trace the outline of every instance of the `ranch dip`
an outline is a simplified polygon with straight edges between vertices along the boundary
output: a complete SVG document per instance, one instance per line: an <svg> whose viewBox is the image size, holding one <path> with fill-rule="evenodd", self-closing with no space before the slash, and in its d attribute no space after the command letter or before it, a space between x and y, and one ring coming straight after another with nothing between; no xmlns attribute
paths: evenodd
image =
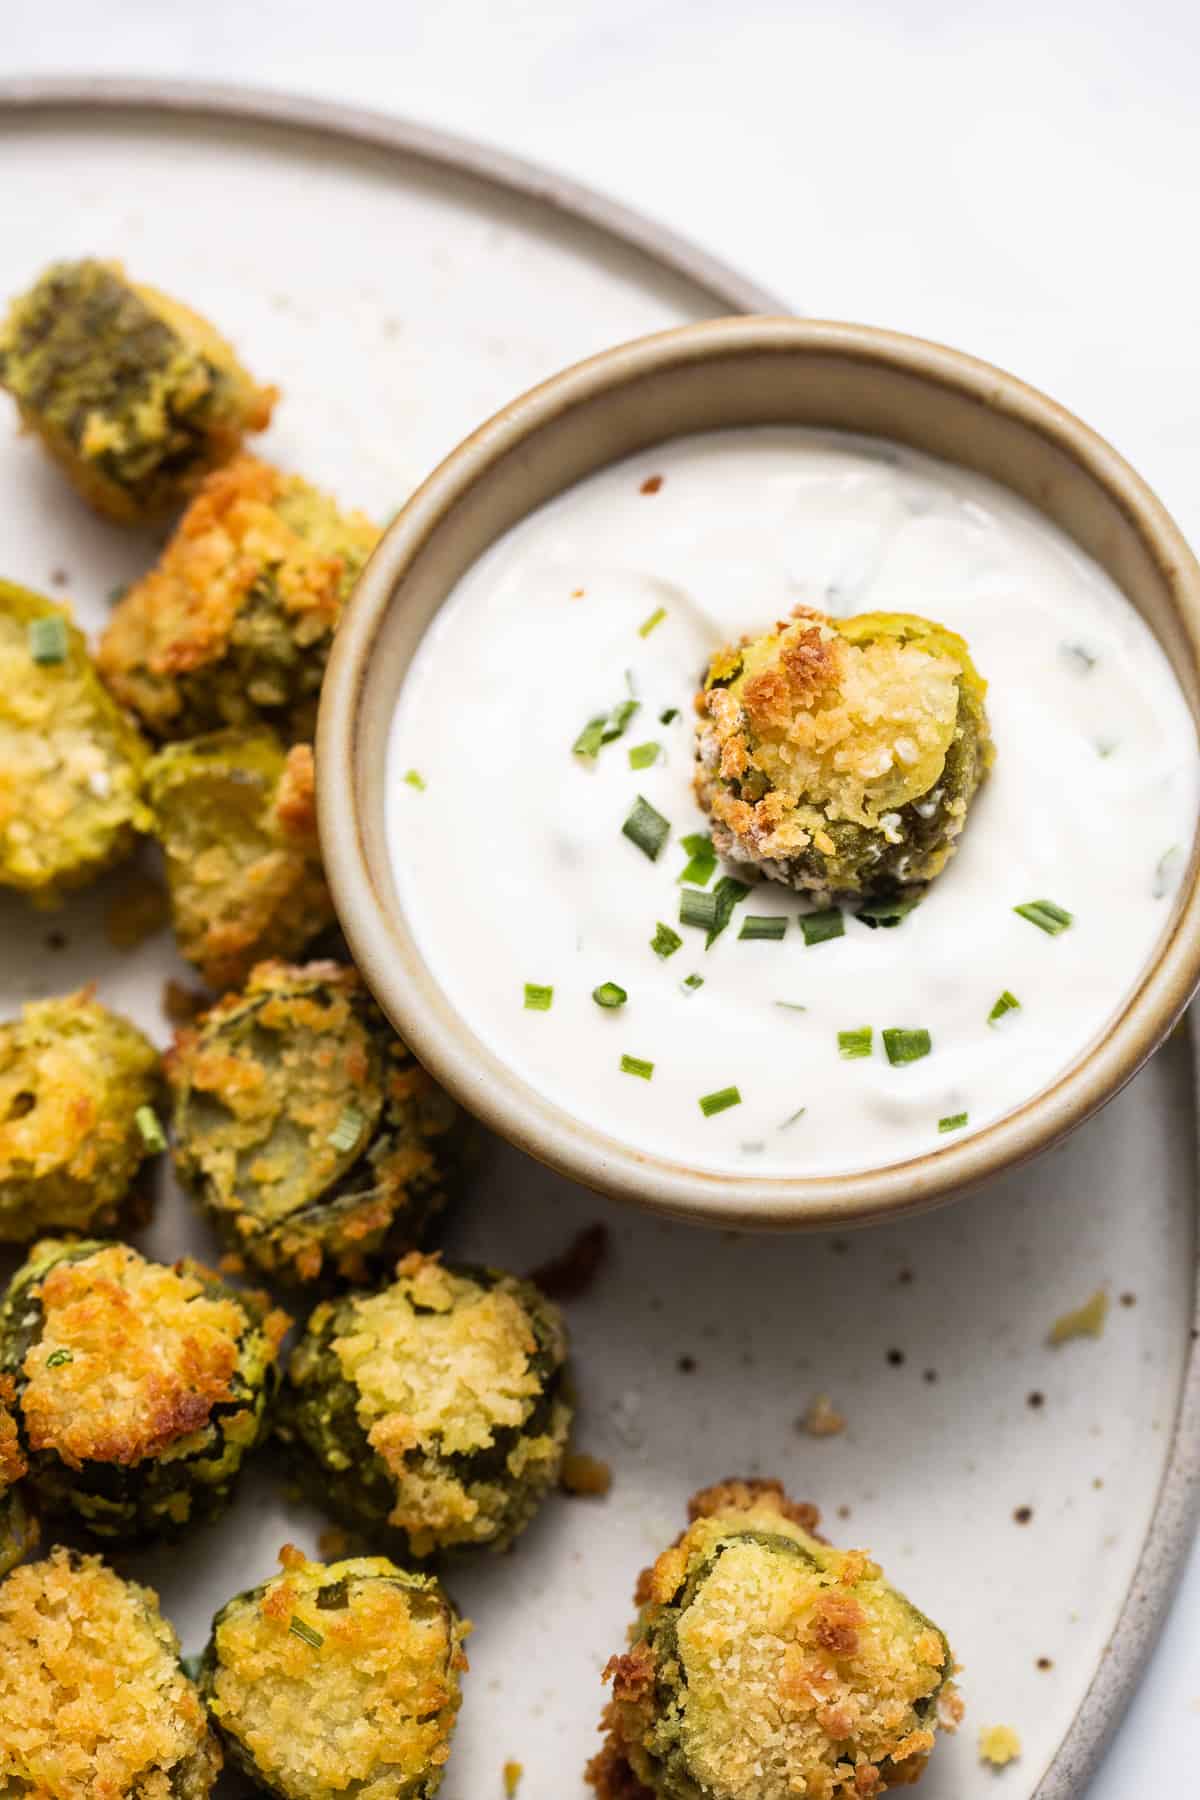
<svg viewBox="0 0 1200 1800"><path fill-rule="evenodd" d="M1154 635L1108 577L1036 512L988 480L887 444L789 427L681 438L586 479L512 529L465 574L426 635L399 697L386 766L389 844L401 901L430 969L465 1022L525 1081L571 1113L626 1144L713 1171L832 1175L904 1161L979 1129L1033 1096L1076 1061L1123 1005L1163 935L1190 852L1200 788L1196 736L1184 698ZM767 631L800 603L840 616L879 610L920 614L962 634L983 677L997 761L970 810L958 850L918 906L894 926L868 928L846 904L839 935L808 943L800 920L813 903L775 881L757 881L715 941L679 919L686 837L708 831L693 792L696 694L711 654L725 643ZM622 828L640 799L670 830L654 861ZM783 936L740 937L746 916L784 921ZM707 890L726 874L754 881L743 864L713 870ZM1033 919L1013 909L1044 901Z"/></svg>

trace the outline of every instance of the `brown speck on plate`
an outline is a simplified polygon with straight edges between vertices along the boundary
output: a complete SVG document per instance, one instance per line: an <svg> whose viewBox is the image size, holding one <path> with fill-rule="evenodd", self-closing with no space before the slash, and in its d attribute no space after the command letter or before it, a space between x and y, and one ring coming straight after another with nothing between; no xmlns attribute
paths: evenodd
<svg viewBox="0 0 1200 1800"><path fill-rule="evenodd" d="M930 1368L925 1370L923 1374L923 1378L926 1383L931 1385L936 1383L938 1379L938 1372L934 1369Z"/></svg>
<svg viewBox="0 0 1200 1800"><path fill-rule="evenodd" d="M1015 1522L1021 1525L1027 1524L1031 1522L1033 1515L1033 1508L1027 1505L1022 1505L1014 1509L1013 1516Z"/></svg>
<svg viewBox="0 0 1200 1800"><path fill-rule="evenodd" d="M905 1267L900 1270L895 1278L898 1285L908 1285L912 1283L914 1279L914 1271L910 1268Z"/></svg>
<svg viewBox="0 0 1200 1800"><path fill-rule="evenodd" d="M1120 1304L1125 1307L1133 1307L1136 1303L1136 1295L1132 1292L1127 1291L1120 1294Z"/></svg>
<svg viewBox="0 0 1200 1800"><path fill-rule="evenodd" d="M829 1248L836 1254L845 1254L849 1249L849 1245L848 1240L842 1238L834 1238L830 1240Z"/></svg>
<svg viewBox="0 0 1200 1800"><path fill-rule="evenodd" d="M46 947L53 951L60 951L68 947L68 940L66 933L56 928L47 932L45 939Z"/></svg>
<svg viewBox="0 0 1200 1800"><path fill-rule="evenodd" d="M676 1366L679 1371L686 1374L694 1372L698 1366L695 1358L689 1354L683 1354L678 1357Z"/></svg>
<svg viewBox="0 0 1200 1800"><path fill-rule="evenodd" d="M561 1254L532 1271L530 1278L551 1299L566 1301L580 1299L592 1287L608 1254L610 1241L608 1227L602 1223L596 1223L580 1231Z"/></svg>
<svg viewBox="0 0 1200 1800"><path fill-rule="evenodd" d="M851 1515L851 1509L849 1505L843 1504L836 1509L837 1515L840 1519L848 1519Z"/></svg>
<svg viewBox="0 0 1200 1800"><path fill-rule="evenodd" d="M1053 1663L1052 1659L1046 1656L1039 1656L1036 1660L1036 1667L1043 1672L1053 1669Z"/></svg>
<svg viewBox="0 0 1200 1800"><path fill-rule="evenodd" d="M51 570L49 577L50 584L57 588L65 587L70 579L68 573L63 567L57 567Z"/></svg>
<svg viewBox="0 0 1200 1800"><path fill-rule="evenodd" d="M886 1361L892 1366L897 1368L905 1363L905 1355L903 1351L897 1348L892 1348L887 1351Z"/></svg>
<svg viewBox="0 0 1200 1800"><path fill-rule="evenodd" d="M1039 1391L1033 1391L1027 1397L1027 1403L1030 1408L1035 1410L1040 1409L1044 1406L1045 1400L1045 1396Z"/></svg>
<svg viewBox="0 0 1200 1800"><path fill-rule="evenodd" d="M644 495L654 495L662 488L664 478L660 473L648 477L641 483L639 491Z"/></svg>

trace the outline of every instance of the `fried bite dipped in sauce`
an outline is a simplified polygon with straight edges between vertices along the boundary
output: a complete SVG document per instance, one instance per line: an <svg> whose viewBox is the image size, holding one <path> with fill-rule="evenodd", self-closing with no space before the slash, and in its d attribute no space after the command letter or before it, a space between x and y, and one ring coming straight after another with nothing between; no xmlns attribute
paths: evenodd
<svg viewBox="0 0 1200 1800"><path fill-rule="evenodd" d="M717 653L699 697L697 796L713 819L712 838L718 853L796 888L821 895L887 896L931 881L948 861L994 753L984 706L985 685L957 634L914 615L873 613L840 620L801 608L766 636Z"/></svg>
<svg viewBox="0 0 1200 1800"><path fill-rule="evenodd" d="M289 743L312 741L320 682L342 607L380 533L361 512L343 512L333 499L296 477L244 454L206 478L154 568L128 590L113 614L98 650L99 670L115 696L138 716L149 735L161 740L193 737L228 726L270 725Z"/></svg>
<svg viewBox="0 0 1200 1800"><path fill-rule="evenodd" d="M587 1771L599 1800L861 1800L916 1781L927 1763L938 1725L953 1729L962 1707L950 1682L954 1664L945 1635L888 1583L864 1551L837 1551L816 1534L816 1509L789 1501L777 1481L725 1482L694 1497L687 1531L639 1580L630 1649L607 1665L613 1693L603 1724L608 1740Z"/></svg>
<svg viewBox="0 0 1200 1800"><path fill-rule="evenodd" d="M27 293L14 301L0 329L0 384L14 396L24 425L37 435L83 497L97 511L118 522L133 523L159 517L185 499L207 471L231 459L246 434L268 425L277 390L258 386L210 324L181 303L127 277L120 263L88 259L51 265Z"/></svg>
<svg viewBox="0 0 1200 1800"><path fill-rule="evenodd" d="M23 1565L0 1583L0 1795L36 1800L206 1800L223 1760L197 1690L179 1663L179 1643L152 1590L120 1577L100 1559L58 1547L44 1560Z"/></svg>
<svg viewBox="0 0 1200 1800"><path fill-rule="evenodd" d="M216 1223L231 1248L268 1273L294 1281L329 1277L364 1281L372 1267L414 1246L456 1185L466 1124L455 1103L418 1064L373 1001L356 969L327 961L297 967L270 961L255 968L244 990L228 994L192 1027L181 1030L166 1065L173 1096L177 1173Z"/></svg>
<svg viewBox="0 0 1200 1800"><path fill-rule="evenodd" d="M140 1176L146 1159L161 1145L158 1118L165 1092L158 1051L136 1026L112 1012L86 991L27 1004L18 1019L0 1025L0 1242L28 1243L50 1231L112 1231L124 1214L140 1215L146 1198Z"/></svg>
<svg viewBox="0 0 1200 1800"><path fill-rule="evenodd" d="M138 833L148 831L151 819L141 794L147 748L137 729L103 686L68 610L22 588L0 580L0 886L14 888L39 904L53 903L65 893L86 884L133 849Z"/></svg>
<svg viewBox="0 0 1200 1800"><path fill-rule="evenodd" d="M308 744L287 748L266 728L245 731L231 729L165 746L146 765L146 792L155 831L164 853L177 947L218 993L243 982L256 963L271 957L295 957L333 923L334 913L321 862L316 823L313 755Z"/></svg>
<svg viewBox="0 0 1200 1800"><path fill-rule="evenodd" d="M292 1545L280 1552L282 1572L230 1601L217 1615L200 1670L200 1687L231 1761L276 1800L335 1800L351 1791L361 1800L430 1800L441 1784L460 1701L460 1674L467 1666L461 1643L467 1632L435 1578L398 1567L384 1557L360 1557L328 1564L310 1561Z"/></svg>
<svg viewBox="0 0 1200 1800"><path fill-rule="evenodd" d="M401 1260L391 1285L317 1306L292 1357L280 1413L280 1434L302 1452L298 1467L327 1505L350 1526L389 1539L413 1557L474 1545L502 1549L527 1525L558 1478L573 1410L565 1390L566 1333L558 1310L530 1284L495 1270L446 1268L439 1259L414 1253Z"/></svg>
<svg viewBox="0 0 1200 1800"><path fill-rule="evenodd" d="M10 1283L0 1314L0 1373L14 1383L13 1411L32 1489L45 1513L64 1517L96 1537L121 1543L178 1534L192 1523L214 1517L225 1507L245 1458L263 1436L277 1380L277 1356L289 1320L262 1295L235 1290L203 1266L186 1259L170 1267L147 1260L124 1244L49 1240L36 1246Z"/></svg>

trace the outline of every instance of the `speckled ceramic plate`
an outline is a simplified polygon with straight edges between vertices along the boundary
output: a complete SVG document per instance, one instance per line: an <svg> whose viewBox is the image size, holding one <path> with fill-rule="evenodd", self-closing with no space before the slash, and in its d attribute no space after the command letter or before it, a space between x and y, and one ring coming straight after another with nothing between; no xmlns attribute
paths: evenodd
<svg viewBox="0 0 1200 1800"><path fill-rule="evenodd" d="M499 1800L506 1759L524 1764L521 1800L573 1800L594 1741L603 1660L621 1644L635 1572L680 1528L687 1494L726 1473L773 1473L822 1506L832 1536L869 1547L950 1633L965 1669L968 1727L940 1749L920 1790L932 1800L1077 1800L1135 1681L1191 1529L1200 1417L1191 1353L1195 1260L1195 1087L1190 1042L1179 1033L1110 1108L1047 1159L945 1212L855 1236L770 1239L708 1234L609 1207L497 1143L446 1236L453 1251L527 1270L598 1219L611 1228L611 1255L590 1293L571 1307L582 1401L578 1444L614 1465L606 1501L554 1500L511 1557L459 1565L451 1586L477 1624L468 1688L443 1800ZM361 112L272 96L99 81L93 84L0 84L0 294L17 289L55 255L117 254L144 278L191 299L232 335L254 370L286 390L264 450L382 516L479 419L550 371L612 341L718 312L779 307L731 272L597 196L498 154ZM88 516L33 448L0 431L4 575L71 598L89 628L104 620L107 594L144 567L151 545ZM103 922L119 877L51 918L1 904L3 1007L88 980L163 1041L162 983L180 970L164 937L124 956L107 947ZM189 1650L200 1648L212 1610L269 1571L285 1538L313 1547L321 1522L289 1504L267 1453L226 1520L175 1549L122 1563L155 1583ZM216 1248L167 1180L145 1247L161 1257ZM1113 1301L1104 1337L1048 1348L1048 1326L1103 1285ZM1014 1724L1025 1752L1001 1778L977 1763L977 1728ZM796 1423L820 1393L846 1417L843 1434L814 1440Z"/></svg>

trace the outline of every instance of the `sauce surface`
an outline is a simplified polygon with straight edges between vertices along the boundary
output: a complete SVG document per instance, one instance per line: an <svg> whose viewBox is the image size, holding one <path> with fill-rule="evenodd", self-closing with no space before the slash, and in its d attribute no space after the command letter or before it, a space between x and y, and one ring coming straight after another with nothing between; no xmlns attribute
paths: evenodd
<svg viewBox="0 0 1200 1800"><path fill-rule="evenodd" d="M513 528L465 574L426 635L399 697L386 766L389 845L401 902L430 968L463 1019L525 1081L573 1114L626 1143L716 1172L830 1174L901 1162L988 1124L1036 1094L1080 1057L1133 990L1168 922L1190 852L1200 790L1196 735L1183 695L1153 634L1109 578L1034 510L988 480L884 443L787 427L681 438L588 478ZM962 633L984 678L997 759L948 866L899 926L870 929L846 909L843 936L808 946L798 922L809 902L776 882L757 882L714 944L679 919L684 836L708 830L692 790L696 687L720 644L767 630L800 602L840 617L873 609L917 613ZM639 795L670 823L670 837L653 862L621 830ZM591 760L571 752L582 728L634 696L639 709ZM882 1042L885 1028L929 1032L930 1053L893 1066ZM1072 915L1072 925L1052 936L1012 909L1042 899ZM786 919L783 939L738 937L748 914ZM844 1056L838 1035L872 1027L870 1055ZM660 920L684 941L665 959L650 946ZM626 990L626 1004L605 1010L591 996L605 982ZM733 1086L740 1102L706 1114L699 1101ZM548 1010L526 1005L526 984L554 989ZM632 768L630 751L659 744L654 762ZM621 1069L623 1057L654 1065L650 1078ZM1001 994L1019 1003L992 1020Z"/></svg>

